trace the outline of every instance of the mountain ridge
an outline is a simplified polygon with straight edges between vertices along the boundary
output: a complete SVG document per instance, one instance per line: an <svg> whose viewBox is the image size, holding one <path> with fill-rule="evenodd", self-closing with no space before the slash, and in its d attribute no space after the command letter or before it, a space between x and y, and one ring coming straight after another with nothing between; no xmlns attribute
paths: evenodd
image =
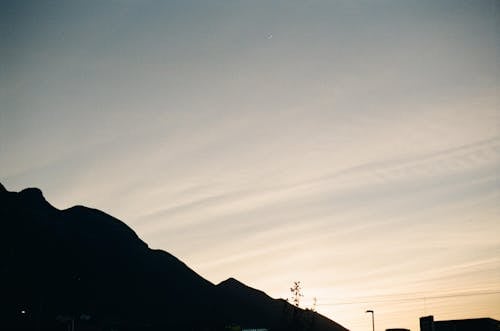
<svg viewBox="0 0 500 331"><path fill-rule="evenodd" d="M0 290L5 294L0 300L0 310L7 312L7 317L0 321L0 326L21 330L65 330L64 321L70 320L79 325L80 329L104 330L112 328L130 330L167 330L185 328L192 330L223 330L226 325L240 325L250 327L263 327L273 330L291 330L300 323L289 318L290 312L306 312L295 308L283 300L270 298L266 293L248 286L231 277L216 285L197 274L180 260L166 251L150 249L131 228L121 221L99 210L80 206L59 210L48 203L40 189L30 188L17 192L9 192L0 182L0 210L1 222L5 230L0 246L5 263L1 270ZM307 315L321 322L310 331L336 331L347 330L336 323L318 314ZM78 316L87 317L83 321Z"/></svg>

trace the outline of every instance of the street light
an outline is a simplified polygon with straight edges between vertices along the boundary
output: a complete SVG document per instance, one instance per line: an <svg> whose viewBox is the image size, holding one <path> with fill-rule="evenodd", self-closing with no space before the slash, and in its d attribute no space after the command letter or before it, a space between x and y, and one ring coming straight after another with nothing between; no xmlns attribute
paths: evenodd
<svg viewBox="0 0 500 331"><path fill-rule="evenodd" d="M374 322L374 311L372 310L366 310L366 313L371 313L372 315L372 331L375 331Z"/></svg>

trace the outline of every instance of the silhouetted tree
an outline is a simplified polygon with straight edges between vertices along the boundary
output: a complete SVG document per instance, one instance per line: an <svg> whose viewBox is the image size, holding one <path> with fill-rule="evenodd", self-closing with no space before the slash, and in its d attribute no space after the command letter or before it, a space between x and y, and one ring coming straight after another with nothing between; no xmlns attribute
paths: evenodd
<svg viewBox="0 0 500 331"><path fill-rule="evenodd" d="M290 289L290 290L292 294L292 301L295 306L298 307L300 306L300 301L301 297L303 297L301 284L300 281L295 281Z"/></svg>
<svg viewBox="0 0 500 331"><path fill-rule="evenodd" d="M302 286L300 281L295 281L290 289L292 296L284 302L283 311L282 325L280 330L293 331L308 331L313 330L316 318L316 312L317 299L313 298L313 304L312 308L307 308L304 310L300 308L300 302L302 297L304 296L302 292Z"/></svg>

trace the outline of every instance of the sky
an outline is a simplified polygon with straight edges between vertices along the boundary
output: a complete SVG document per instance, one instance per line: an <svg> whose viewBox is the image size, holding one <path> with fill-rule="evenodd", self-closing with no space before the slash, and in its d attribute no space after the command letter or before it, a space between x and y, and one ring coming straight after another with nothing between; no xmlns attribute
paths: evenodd
<svg viewBox="0 0 500 331"><path fill-rule="evenodd" d="M370 330L372 317L365 310L374 309L376 329L403 327L418 330L418 317L433 314L436 320L482 317L500 318L500 172L499 43L500 3L495 0L397 0L177 1L160 0L42 1L1 1L0 15L0 181L10 191L39 186L53 206L62 209L81 204L102 210L126 222L151 247L167 250L214 284L232 276L277 298L290 298L293 281L301 281L304 296L301 305L308 308L317 297L317 311L352 330Z"/></svg>

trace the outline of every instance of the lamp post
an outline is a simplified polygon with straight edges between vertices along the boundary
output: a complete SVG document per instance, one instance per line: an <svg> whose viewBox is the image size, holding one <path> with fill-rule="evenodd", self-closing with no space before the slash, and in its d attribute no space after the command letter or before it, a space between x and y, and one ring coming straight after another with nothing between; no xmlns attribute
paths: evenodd
<svg viewBox="0 0 500 331"><path fill-rule="evenodd" d="M372 331L375 331L374 320L374 311L372 310L366 310L366 313L371 313L372 315Z"/></svg>

